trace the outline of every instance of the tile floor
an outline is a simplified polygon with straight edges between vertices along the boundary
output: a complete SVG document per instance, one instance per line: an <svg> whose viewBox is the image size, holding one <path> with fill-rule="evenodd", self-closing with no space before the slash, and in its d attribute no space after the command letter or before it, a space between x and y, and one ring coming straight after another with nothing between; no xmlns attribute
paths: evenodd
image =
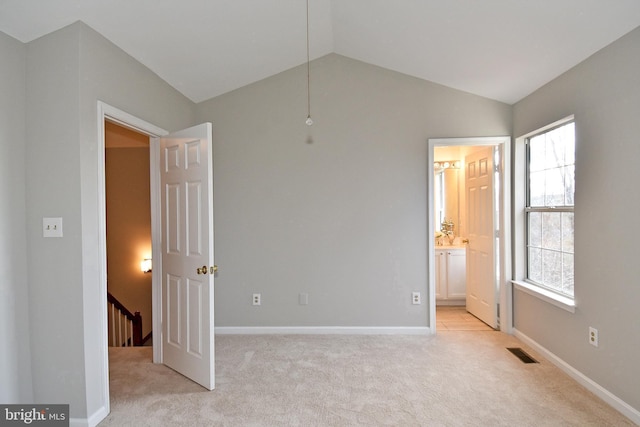
<svg viewBox="0 0 640 427"><path fill-rule="evenodd" d="M465 306L436 306L436 331L493 331L493 329L471 314L467 312Z"/></svg>

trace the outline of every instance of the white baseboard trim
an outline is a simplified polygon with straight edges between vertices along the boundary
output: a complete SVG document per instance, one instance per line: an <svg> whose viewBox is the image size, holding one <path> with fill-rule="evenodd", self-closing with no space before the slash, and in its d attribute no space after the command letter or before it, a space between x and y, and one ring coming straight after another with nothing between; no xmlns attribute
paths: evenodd
<svg viewBox="0 0 640 427"><path fill-rule="evenodd" d="M258 335L277 334L282 335L286 334L291 335L317 335L321 334L360 335L429 335L433 333L430 327L339 327L334 326L320 327L312 326L314 327L215 327L215 333L219 335Z"/></svg>
<svg viewBox="0 0 640 427"><path fill-rule="evenodd" d="M88 418L69 418L69 427L94 427L98 425L109 413L106 407L103 406L95 412Z"/></svg>
<svg viewBox="0 0 640 427"><path fill-rule="evenodd" d="M640 425L640 411L636 409L576 369L541 345L526 335L514 328L513 335L542 355L580 384L635 423Z"/></svg>

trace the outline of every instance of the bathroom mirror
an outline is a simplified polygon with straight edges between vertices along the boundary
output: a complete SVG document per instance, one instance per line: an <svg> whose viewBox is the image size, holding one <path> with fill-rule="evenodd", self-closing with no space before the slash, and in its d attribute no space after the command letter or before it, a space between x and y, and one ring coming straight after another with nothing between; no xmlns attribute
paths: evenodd
<svg viewBox="0 0 640 427"><path fill-rule="evenodd" d="M455 227L454 231L456 236L459 236L460 224L459 203L460 205L459 186L459 173L460 169L450 168L435 170L434 192L435 226L438 231L440 229L440 225L445 219L450 220L454 223Z"/></svg>

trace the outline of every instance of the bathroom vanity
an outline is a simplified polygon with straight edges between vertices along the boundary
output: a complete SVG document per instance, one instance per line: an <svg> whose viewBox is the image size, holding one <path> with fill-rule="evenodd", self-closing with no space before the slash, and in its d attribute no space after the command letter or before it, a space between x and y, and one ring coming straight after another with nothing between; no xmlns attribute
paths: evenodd
<svg viewBox="0 0 640 427"><path fill-rule="evenodd" d="M454 245L450 246L436 246L435 251L435 281L436 305L465 305L466 301L466 249L465 245Z"/></svg>

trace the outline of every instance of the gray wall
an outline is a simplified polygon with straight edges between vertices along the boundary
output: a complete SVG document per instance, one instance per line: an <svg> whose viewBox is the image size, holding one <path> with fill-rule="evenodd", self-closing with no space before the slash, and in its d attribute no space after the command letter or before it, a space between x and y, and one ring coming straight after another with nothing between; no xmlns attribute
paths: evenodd
<svg viewBox="0 0 640 427"><path fill-rule="evenodd" d="M25 145L26 49L23 44L0 32L0 116L0 344L0 403L15 403L31 401L32 393L30 364L27 272L26 231L25 216L26 212L25 191Z"/></svg>
<svg viewBox="0 0 640 427"><path fill-rule="evenodd" d="M102 343L100 319L99 256L98 249L99 225L98 172L99 160L97 126L97 100L103 101L168 130L189 126L193 123L193 104L139 63L83 24L77 23L29 43L27 47L27 121L30 125L27 132L27 225L28 259L35 260L29 274L32 367L35 401L51 403L71 403L71 418L90 417L100 410L106 397L102 395L104 385L101 375L102 361L99 350ZM60 239L42 239L41 222L43 216L61 216L64 220L64 237Z"/></svg>
<svg viewBox="0 0 640 427"><path fill-rule="evenodd" d="M76 32L70 27L27 44L27 153L26 157L27 179L27 224L28 258L32 267L29 272L31 342L34 401L40 402L72 404L72 418L77 412L84 413L85 401L84 373L82 369L84 362L82 338L82 259L79 191L81 183L78 169L79 159L78 143L79 139L79 44ZM63 217L64 237L43 239L42 234L42 217Z"/></svg>
<svg viewBox="0 0 640 427"><path fill-rule="evenodd" d="M571 114L575 114L577 141L576 145L575 284L576 314L571 314L516 290L514 298L515 327L636 409L640 411L640 349L638 304L640 300L637 225L640 196L637 186L640 181L640 145L638 141L640 134L640 29L636 29L515 105L514 110L514 137L520 136ZM587 339L589 325L599 329L599 348L589 346Z"/></svg>
<svg viewBox="0 0 640 427"><path fill-rule="evenodd" d="M213 122L214 154L214 191L216 262L221 269L216 279L216 326L428 326L426 213L427 177L427 139L433 137L491 136L511 134L511 110L510 106L332 54L312 62L311 82L313 126L306 127L306 66L299 67L197 105L198 121ZM410 305L411 291L422 291L423 305ZM252 293L262 293L262 306L251 306ZM309 305L298 305L298 293L309 293Z"/></svg>

